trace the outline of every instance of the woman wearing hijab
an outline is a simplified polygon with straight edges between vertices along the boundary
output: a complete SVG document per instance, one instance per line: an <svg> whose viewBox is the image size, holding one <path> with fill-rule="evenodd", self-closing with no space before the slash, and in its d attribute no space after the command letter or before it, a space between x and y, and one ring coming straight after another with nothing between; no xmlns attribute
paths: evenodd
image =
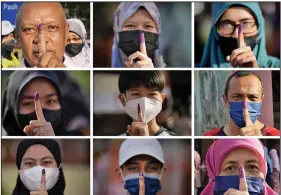
<svg viewBox="0 0 281 195"><path fill-rule="evenodd" d="M260 67L267 68L280 68L280 61L277 57L268 56L266 49L266 40L264 19L258 3L252 2L220 2L218 3L214 3L212 7L212 26L203 54L200 64L195 65L199 67L226 68L235 67L243 67L256 68Z"/></svg>
<svg viewBox="0 0 281 195"><path fill-rule="evenodd" d="M212 144L208 150L206 157L206 165L210 181L201 194L202 195L208 195L212 194L217 195L277 195L268 185L265 181L267 170L266 159L264 147L258 139L219 139Z"/></svg>
<svg viewBox="0 0 281 195"><path fill-rule="evenodd" d="M2 124L8 135L15 135L19 136L24 135L48 136L59 135L80 135L79 131L70 133L66 131L63 124L62 99L60 88L60 84L55 72L47 71L15 71L10 76L8 80L6 89L4 93L2 107Z"/></svg>
<svg viewBox="0 0 281 195"><path fill-rule="evenodd" d="M159 44L158 38L160 34L161 30L161 25L160 14L158 9L155 3L151 2L124 2L120 3L115 13L113 31L114 29L114 37L112 51L112 67L117 68L128 67L147 68L160 67L164 67L163 57L160 55L159 48Z"/></svg>
<svg viewBox="0 0 281 195"><path fill-rule="evenodd" d="M27 139L20 142L18 147L16 157L16 164L19 172L16 185L12 195L63 195L65 188L65 180L62 167L60 147L56 141L51 139Z"/></svg>
<svg viewBox="0 0 281 195"><path fill-rule="evenodd" d="M71 68L90 68L90 48L86 42L87 34L86 29L82 21L78 19L74 18L73 18L66 20L69 25L70 30L69 33L67 43L65 50L65 60L67 61L71 61L72 62L68 64L72 64L75 66Z"/></svg>

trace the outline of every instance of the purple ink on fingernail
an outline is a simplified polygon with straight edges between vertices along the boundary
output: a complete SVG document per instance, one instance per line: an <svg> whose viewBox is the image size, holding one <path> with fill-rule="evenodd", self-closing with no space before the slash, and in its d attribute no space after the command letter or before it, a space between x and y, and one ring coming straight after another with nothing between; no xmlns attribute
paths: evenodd
<svg viewBox="0 0 281 195"><path fill-rule="evenodd" d="M242 30L242 23L240 23L238 27L238 34L241 34Z"/></svg>
<svg viewBox="0 0 281 195"><path fill-rule="evenodd" d="M240 167L239 170L239 177L241 178L245 178L245 171L243 167Z"/></svg>
<svg viewBox="0 0 281 195"><path fill-rule="evenodd" d="M39 30L44 30L44 24L42 23L38 25L40 26L39 27L38 26Z"/></svg>
<svg viewBox="0 0 281 195"><path fill-rule="evenodd" d="M39 98L39 93L37 92L34 96L34 100L37 101Z"/></svg>
<svg viewBox="0 0 281 195"><path fill-rule="evenodd" d="M144 176L144 175L141 171L139 174L140 176Z"/></svg>

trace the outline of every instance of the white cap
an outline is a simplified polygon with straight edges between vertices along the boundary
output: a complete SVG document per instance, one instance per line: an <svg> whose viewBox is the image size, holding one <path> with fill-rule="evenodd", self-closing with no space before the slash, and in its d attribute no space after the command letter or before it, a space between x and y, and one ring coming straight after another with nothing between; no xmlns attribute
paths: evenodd
<svg viewBox="0 0 281 195"><path fill-rule="evenodd" d="M10 22L5 20L6 21L2 21L2 37L4 34L4 36L9 34L13 32L14 30L14 29L11 23Z"/></svg>
<svg viewBox="0 0 281 195"><path fill-rule="evenodd" d="M135 156L140 155L148 155L153 157L160 161L162 163L164 163L164 157L163 150L158 140L154 139L126 139L122 144L119 150L119 166L121 167L126 161Z"/></svg>

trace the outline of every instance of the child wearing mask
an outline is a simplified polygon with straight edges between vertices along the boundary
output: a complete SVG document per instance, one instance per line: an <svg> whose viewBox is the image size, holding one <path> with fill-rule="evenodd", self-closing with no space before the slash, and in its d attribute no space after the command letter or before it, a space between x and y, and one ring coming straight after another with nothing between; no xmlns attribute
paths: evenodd
<svg viewBox="0 0 281 195"><path fill-rule="evenodd" d="M118 83L120 92L119 99L122 104L125 108L127 114L134 120L131 124L127 126L127 131L121 136L170 136L175 135L174 133L169 131L163 127L159 126L156 121L156 116L161 112L163 103L165 96L162 92L165 85L165 77L161 71L122 71L120 74Z"/></svg>

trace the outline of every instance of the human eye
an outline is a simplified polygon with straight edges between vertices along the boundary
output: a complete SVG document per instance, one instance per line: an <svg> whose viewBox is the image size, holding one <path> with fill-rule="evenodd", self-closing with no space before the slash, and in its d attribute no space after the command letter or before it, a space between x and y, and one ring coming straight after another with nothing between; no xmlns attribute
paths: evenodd
<svg viewBox="0 0 281 195"><path fill-rule="evenodd" d="M237 169L238 168L234 165L230 165L228 166L223 170L226 172L227 172L231 173L236 171Z"/></svg>
<svg viewBox="0 0 281 195"><path fill-rule="evenodd" d="M248 170L251 171L256 172L260 170L258 166L254 164L249 164L247 167Z"/></svg>
<svg viewBox="0 0 281 195"><path fill-rule="evenodd" d="M221 28L233 28L233 24L229 22L225 21L224 23L223 21L220 25Z"/></svg>
<svg viewBox="0 0 281 195"><path fill-rule="evenodd" d="M21 104L22 106L27 107L34 107L34 102L32 101L22 101Z"/></svg>
<svg viewBox="0 0 281 195"><path fill-rule="evenodd" d="M58 99L56 98L52 98L47 100L47 104L51 106L59 104L58 103Z"/></svg>
<svg viewBox="0 0 281 195"><path fill-rule="evenodd" d="M59 27L55 25L48 25L46 29L51 32L53 32L57 31L57 30Z"/></svg>
<svg viewBox="0 0 281 195"><path fill-rule="evenodd" d="M130 172L139 172L139 170L137 166L129 166L128 169Z"/></svg>
<svg viewBox="0 0 281 195"><path fill-rule="evenodd" d="M23 164L28 167L32 167L35 166L35 163L31 161L27 161Z"/></svg>
<svg viewBox="0 0 281 195"><path fill-rule="evenodd" d="M147 169L148 171L149 172L156 172L160 170L160 168L156 165L150 165L150 167L149 165Z"/></svg>
<svg viewBox="0 0 281 195"><path fill-rule="evenodd" d="M52 164L54 162L50 160L45 160L45 162L44 160L42 164L46 167Z"/></svg>
<svg viewBox="0 0 281 195"><path fill-rule="evenodd" d="M35 27L24 27L22 30L23 32L27 34L35 32L36 28L35 30Z"/></svg>
<svg viewBox="0 0 281 195"><path fill-rule="evenodd" d="M133 24L126 24L125 27L131 29L135 28L136 26Z"/></svg>

